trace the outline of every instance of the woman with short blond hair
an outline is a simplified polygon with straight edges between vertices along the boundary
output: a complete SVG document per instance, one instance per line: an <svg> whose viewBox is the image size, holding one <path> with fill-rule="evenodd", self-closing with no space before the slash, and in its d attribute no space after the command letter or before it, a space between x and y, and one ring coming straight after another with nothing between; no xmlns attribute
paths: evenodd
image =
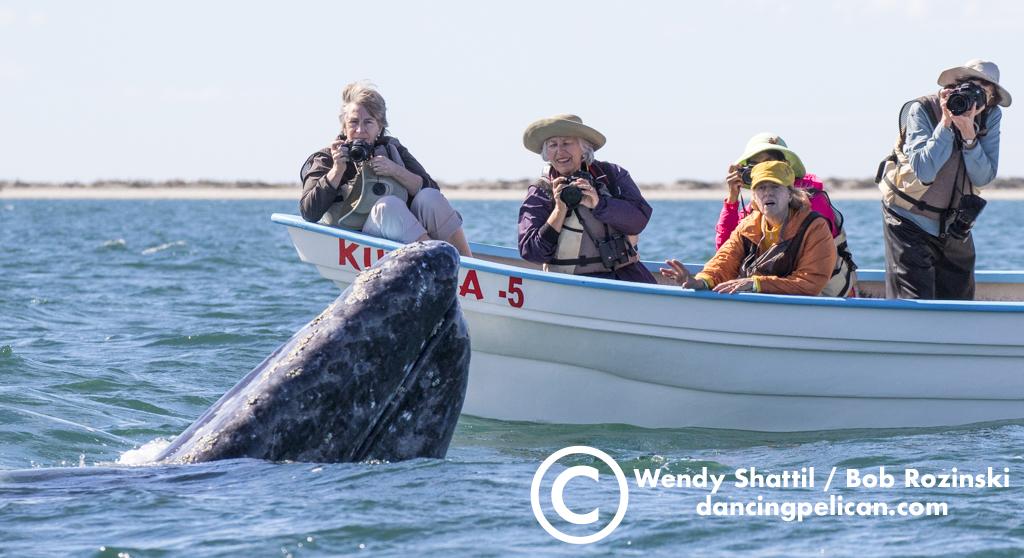
<svg viewBox="0 0 1024 558"><path fill-rule="evenodd" d="M386 103L375 87L367 82L353 82L343 89L340 115L341 131L330 145L312 154L305 162L300 172L303 189L300 206L303 219L359 230L370 235L405 243L431 238L446 241L454 245L462 255L472 255L462 225L462 218L441 193L437 184L397 138L387 135ZM374 176L373 180L388 186L387 193L374 201L367 213L352 213L362 195L370 195L360 187L364 176Z"/></svg>

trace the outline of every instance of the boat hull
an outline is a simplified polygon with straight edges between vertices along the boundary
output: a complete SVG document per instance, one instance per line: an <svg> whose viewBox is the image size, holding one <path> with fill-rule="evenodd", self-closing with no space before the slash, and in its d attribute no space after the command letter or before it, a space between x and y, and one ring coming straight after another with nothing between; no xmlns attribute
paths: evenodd
<svg viewBox="0 0 1024 558"><path fill-rule="evenodd" d="M470 328L473 353L465 413L495 419L569 423L623 423L646 427L705 427L769 431L796 431L855 428L933 426L1024 418L1024 347L1015 335L1024 327L1024 308L1018 303L857 300L699 293L666 286L648 286L537 272L506 249L475 245L479 258L463 258L460 280L463 310ZM275 221L286 225L301 258L342 289L395 244L275 214ZM999 288L1012 293L1015 277L1000 277Z"/></svg>

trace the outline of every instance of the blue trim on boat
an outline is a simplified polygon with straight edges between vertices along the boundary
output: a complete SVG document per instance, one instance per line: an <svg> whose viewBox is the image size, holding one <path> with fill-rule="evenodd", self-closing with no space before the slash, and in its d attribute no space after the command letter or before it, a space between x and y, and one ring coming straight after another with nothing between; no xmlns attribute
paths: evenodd
<svg viewBox="0 0 1024 558"><path fill-rule="evenodd" d="M665 285L654 285L551 273L491 262L475 258L462 257L462 264L465 268L527 278L551 283L625 292L664 296L676 296L717 299L742 300L753 303L760 303L839 307L954 311L967 312L1024 312L1024 302L861 299L846 299L803 296L744 293L728 295L705 291L693 291ZM271 215L272 222L334 237L347 239L377 248L392 250L399 248L402 244L357 232L306 221L295 215L275 213ZM978 282L995 283L1024 283L1024 271L977 271L976 276ZM474 253L497 257L521 259L517 250L511 248L471 243ZM866 279L881 281L885 272L876 270L858 271L858 275ZM660 262L643 262L650 269L657 270ZM700 270L700 265L686 264L689 269Z"/></svg>

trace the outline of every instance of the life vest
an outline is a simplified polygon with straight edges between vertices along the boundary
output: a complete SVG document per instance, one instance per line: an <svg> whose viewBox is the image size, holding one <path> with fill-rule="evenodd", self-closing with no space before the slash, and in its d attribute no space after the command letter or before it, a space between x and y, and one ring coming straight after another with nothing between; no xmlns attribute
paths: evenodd
<svg viewBox="0 0 1024 558"><path fill-rule="evenodd" d="M376 175L365 161L357 164L357 174L351 181L341 186L342 200L332 204L321 218L320 223L338 226L353 230L362 230L371 208L381 197L389 195L395 196L407 203L409 198L407 189L391 178ZM388 139L375 144L372 156L385 156L405 169L405 164L400 155L396 146Z"/></svg>
<svg viewBox="0 0 1024 558"><path fill-rule="evenodd" d="M606 273L639 262L637 235L627 235L594 217L592 210L579 204L564 220L559 236L554 258L543 265L544 271L582 275L594 273ZM588 170L595 178L593 185L600 196L618 197L618 189L608 181L606 172L595 162ZM551 171L548 164L538 186L546 190L553 199L553 187L549 178Z"/></svg>
<svg viewBox="0 0 1024 558"><path fill-rule="evenodd" d="M825 219L821 214L811 211L801 224L794 236L789 239L781 240L762 253L758 254L758 244L749 238L743 236L744 257L740 269L740 278L746 278L754 276L770 276L785 277L789 275L795 270L797 258L806 232L815 219Z"/></svg>
<svg viewBox="0 0 1024 558"><path fill-rule="evenodd" d="M830 279L821 292L820 296L837 297L857 297L857 277L856 272L857 266L854 262L846 239L845 230L840 227L839 234L834 239L837 253L836 264Z"/></svg>
<svg viewBox="0 0 1024 558"><path fill-rule="evenodd" d="M831 278L822 291L820 296L839 297L857 297L857 278L856 271L858 267L855 263L848 245L844 227L845 217L832 203L828 194L824 189L824 184L813 175L809 174L797 180L794 186L808 194L811 210L819 214L828 221L836 248L837 255L835 268L833 269Z"/></svg>
<svg viewBox="0 0 1024 558"><path fill-rule="evenodd" d="M845 233L843 214L837 209L833 205L821 182L814 180L807 180L806 176L800 186L808 195L812 210L818 213L829 222L837 253L836 264L831 278L822 291L820 296L839 297L855 297L857 277L855 272L857 268L848 245Z"/></svg>
<svg viewBox="0 0 1024 558"><path fill-rule="evenodd" d="M941 236L945 236L947 221L959 206L961 198L966 195L977 195L978 191L971 182L967 174L962 151L962 143L959 136L954 140L953 153L940 169L933 182L925 183L918 178L912 167L908 156L903 152L910 109L916 102L922 105L933 127L937 127L942 115L938 95L928 95L909 101L902 106L899 117L899 134L893 152L880 163L875 179L883 196L883 202L886 206L902 208L915 214L939 221ZM985 110L977 116L975 122L979 129L978 139L988 133L986 123L989 111Z"/></svg>

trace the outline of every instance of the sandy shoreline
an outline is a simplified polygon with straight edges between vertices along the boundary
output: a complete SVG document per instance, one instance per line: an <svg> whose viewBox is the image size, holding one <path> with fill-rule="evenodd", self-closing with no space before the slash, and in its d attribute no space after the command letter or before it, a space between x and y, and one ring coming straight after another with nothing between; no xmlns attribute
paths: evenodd
<svg viewBox="0 0 1024 558"><path fill-rule="evenodd" d="M264 188L254 189L187 187L158 187L136 188L103 187L95 188L37 187L27 188L0 188L0 199L9 200L86 200L143 200L147 199L220 200L298 200L299 188ZM461 189L445 189L445 195L452 200L521 200L526 193L515 190ZM652 200L718 200L724 197L725 191L709 190L651 190L644 192L646 198ZM829 190L831 198L837 200L876 200L881 198L877 189L858 189L854 190ZM1024 189L1002 190L993 189L983 192L986 199L1024 199Z"/></svg>

